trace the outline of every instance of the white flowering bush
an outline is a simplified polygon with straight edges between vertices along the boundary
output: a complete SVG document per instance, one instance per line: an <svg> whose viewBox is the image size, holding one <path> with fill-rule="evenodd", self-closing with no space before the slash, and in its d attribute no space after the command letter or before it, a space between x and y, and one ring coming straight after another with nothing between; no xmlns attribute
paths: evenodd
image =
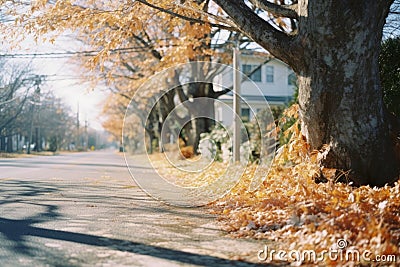
<svg viewBox="0 0 400 267"><path fill-rule="evenodd" d="M205 156L212 157L218 161L225 161L229 160L231 147L232 147L230 139L232 135L232 129L227 129L220 124L216 124L216 125L212 131L208 133L201 133L200 138L199 150L201 154Z"/></svg>
<svg viewBox="0 0 400 267"><path fill-rule="evenodd" d="M232 155L232 138L233 134L231 128L227 129L218 123L213 130L209 133L204 133L200 135L201 138L199 146L199 150L202 155L207 157L211 157L218 161L227 162L229 161ZM255 121L245 124L246 129L242 129L242 137L240 149L240 153L241 161L245 162L249 160L253 162L258 159L259 150L260 144L260 136L258 128Z"/></svg>

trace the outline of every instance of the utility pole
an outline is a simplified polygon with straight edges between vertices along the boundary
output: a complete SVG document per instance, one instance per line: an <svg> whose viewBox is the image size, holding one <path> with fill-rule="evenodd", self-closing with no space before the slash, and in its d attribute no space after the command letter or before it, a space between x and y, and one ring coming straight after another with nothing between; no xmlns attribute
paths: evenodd
<svg viewBox="0 0 400 267"><path fill-rule="evenodd" d="M34 106L32 102L31 110L31 114L30 127L30 131L28 143L27 150L27 154L30 154L31 152L31 147L33 131L33 120Z"/></svg>
<svg viewBox="0 0 400 267"><path fill-rule="evenodd" d="M85 150L86 152L89 148L89 144L88 141L89 143L88 130L88 123L87 116L85 116L85 144L84 148L85 146Z"/></svg>
<svg viewBox="0 0 400 267"><path fill-rule="evenodd" d="M237 43L233 50L233 111L234 109L233 118L233 162L240 162L240 154L241 132L240 126L241 124L241 108L240 89L241 81L240 62L239 55L240 57L239 44Z"/></svg>
<svg viewBox="0 0 400 267"><path fill-rule="evenodd" d="M77 112L76 116L77 122L76 120L77 133L76 148L74 149L78 150L80 141L80 129L79 114L79 101L78 99L77 106Z"/></svg>
<svg viewBox="0 0 400 267"><path fill-rule="evenodd" d="M36 87L33 97L33 101L31 101L32 106L31 107L31 113L30 130L29 139L28 143L27 154L31 154L31 148L33 133L33 125L34 115L35 105L40 105L40 85L42 81L43 76L36 75L34 78L34 84ZM39 151L39 147L40 139L38 135L39 135L39 129L37 126L36 131L36 150Z"/></svg>

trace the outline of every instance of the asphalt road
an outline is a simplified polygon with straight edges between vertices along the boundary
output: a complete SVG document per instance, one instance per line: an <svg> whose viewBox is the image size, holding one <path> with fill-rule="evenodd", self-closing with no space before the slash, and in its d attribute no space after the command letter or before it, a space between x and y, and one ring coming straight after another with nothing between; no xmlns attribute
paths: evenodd
<svg viewBox="0 0 400 267"><path fill-rule="evenodd" d="M179 208L166 205L149 197L134 184L125 165L123 157L112 151L98 151L94 152L62 154L57 156L39 156L30 158L0 159L0 266L255 266L257 262L257 251L263 248L264 244L250 240L231 239L218 229L215 218L202 208Z"/></svg>

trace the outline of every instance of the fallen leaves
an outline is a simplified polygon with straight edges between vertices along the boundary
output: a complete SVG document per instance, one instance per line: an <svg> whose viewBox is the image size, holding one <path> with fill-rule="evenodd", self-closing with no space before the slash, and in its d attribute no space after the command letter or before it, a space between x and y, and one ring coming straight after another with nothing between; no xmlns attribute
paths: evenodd
<svg viewBox="0 0 400 267"><path fill-rule="evenodd" d="M378 262L372 262L377 256L394 255L399 259L400 255L400 184L398 180L393 187L372 188L368 186L354 187L348 184L337 182L340 177L347 175L334 169L321 168L319 162L321 155L324 151L311 151L300 131L297 121L290 129L290 141L279 149L266 179L258 190L251 192L248 189L257 166L254 164L247 166L239 183L225 196L209 206L210 212L219 215L218 220L223 230L227 231L231 236L239 238L252 238L274 242L275 250L283 249L300 251L313 250L317 254L330 249L337 249L338 241L343 241L349 251L358 251L360 255L367 253L371 261L359 260L348 261L344 258L333 259L325 255L319 263L325 266L338 266L379 265ZM214 181L227 169L223 163L213 162L207 170L200 175L187 174L165 165L159 155L151 155L156 167L176 183L186 186L200 186ZM312 260L308 259L294 264L316 264ZM396 266L397 262L383 262L379 263L385 266ZM289 112L295 117L295 105ZM281 264L281 261L271 262Z"/></svg>
<svg viewBox="0 0 400 267"><path fill-rule="evenodd" d="M190 159L180 160L179 163L181 165L176 165L176 161L172 163L164 154L158 153L149 155L149 158L156 170L163 178L172 183L178 186L187 187L200 187L210 185L223 175L226 171L228 166L220 162L212 162L211 164L207 165L204 164L202 169L196 171L188 172L186 167L201 159L202 158L198 156Z"/></svg>
<svg viewBox="0 0 400 267"><path fill-rule="evenodd" d="M292 135L289 143L280 149L273 163L268 176L261 187L255 192L247 192L251 177L247 172L241 181L231 193L213 205L213 211L220 215L219 220L223 229L229 232L233 237L248 237L278 241L276 246L298 250L313 250L318 253L336 246L338 240L343 239L348 242L348 248L355 249L362 253L366 251L371 253L370 259L383 255L393 255L400 256L400 183L396 182L393 187L372 188L368 186L355 188L348 184L336 183L338 173L333 169L321 169L318 163L318 153L309 151L308 147L298 128L297 122L290 129ZM323 265L359 265L360 262L348 261L341 259L333 260L327 257L323 260ZM322 175L326 178L326 183L316 183L315 178ZM385 266L396 265L396 262L383 262ZM370 261L361 263L371 265ZM301 262L306 264L311 262Z"/></svg>

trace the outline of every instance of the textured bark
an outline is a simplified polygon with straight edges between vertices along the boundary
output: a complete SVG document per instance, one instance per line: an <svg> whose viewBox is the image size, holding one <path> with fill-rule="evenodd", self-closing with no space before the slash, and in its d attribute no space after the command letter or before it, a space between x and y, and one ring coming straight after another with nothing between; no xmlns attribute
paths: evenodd
<svg viewBox="0 0 400 267"><path fill-rule="evenodd" d="M200 140L200 135L203 133L210 132L215 124L214 117L215 112L214 109L214 94L213 85L209 83L203 83L199 82L190 84L189 88L188 93L193 100L194 105L188 106L189 113L191 117L191 126L190 135L188 141L188 145L193 146L194 151L197 155L197 152Z"/></svg>
<svg viewBox="0 0 400 267"><path fill-rule="evenodd" d="M227 0L215 0L227 12L243 31L278 58L289 64L299 76L299 98L302 129L313 149L321 149L324 144L329 144L322 161L323 166L350 171L350 178L357 184L383 185L397 179L400 165L395 156L394 146L389 135L388 117L384 110L381 86L379 80L378 58L383 27L392 1L334 1L300 0L297 5L298 21L298 32L294 35L277 34L267 26L254 22L261 19L243 4L231 3ZM286 44L280 45L285 40ZM248 24L253 21L253 25Z"/></svg>
<svg viewBox="0 0 400 267"><path fill-rule="evenodd" d="M307 14L302 14L300 21L299 37L305 50L304 65L299 67L299 99L302 122L302 130L313 148L318 149L324 144L330 144L329 149L326 153L322 163L326 166L346 170L351 170L350 178L358 184L383 185L394 180L399 171L390 137L386 114L385 114L381 87L379 83L379 69L378 60L381 36L383 27L390 3L383 1L350 1L308 1L307 5L303 3L304 10Z"/></svg>
<svg viewBox="0 0 400 267"><path fill-rule="evenodd" d="M268 12L272 13L277 16L280 16L290 18L298 19L298 13L296 12L297 6L297 4L289 5L283 6L285 5L277 5L267 0L250 0L251 3L255 6L263 9L268 11Z"/></svg>

